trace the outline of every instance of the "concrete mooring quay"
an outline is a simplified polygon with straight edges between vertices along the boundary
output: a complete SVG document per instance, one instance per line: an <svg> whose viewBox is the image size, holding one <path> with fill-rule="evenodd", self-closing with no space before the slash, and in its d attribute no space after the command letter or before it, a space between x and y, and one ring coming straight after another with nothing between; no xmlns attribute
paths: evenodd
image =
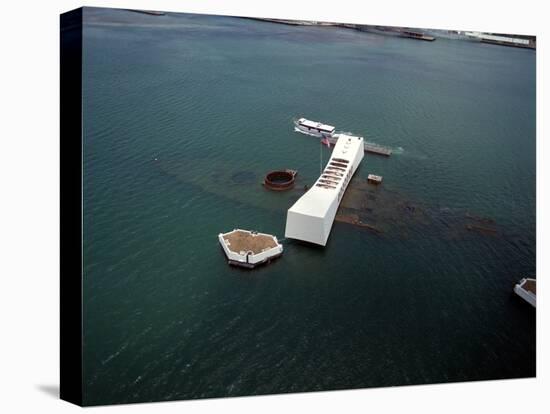
<svg viewBox="0 0 550 414"><path fill-rule="evenodd" d="M368 177L368 182L370 182L374 184L381 184L382 182L383 177L378 175L373 174L369 174Z"/></svg>
<svg viewBox="0 0 550 414"><path fill-rule="evenodd" d="M262 264L267 263L276 258L281 256L283 252L283 246L280 244L275 236L254 231L235 229L227 233L220 233L218 236L219 241L227 257L229 264L244 267L250 269Z"/></svg>

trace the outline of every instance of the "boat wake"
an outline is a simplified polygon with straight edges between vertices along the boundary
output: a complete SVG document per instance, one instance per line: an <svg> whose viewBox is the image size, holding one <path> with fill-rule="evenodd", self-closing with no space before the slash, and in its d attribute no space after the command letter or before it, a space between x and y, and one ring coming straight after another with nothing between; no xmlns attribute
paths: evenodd
<svg viewBox="0 0 550 414"><path fill-rule="evenodd" d="M393 147L379 144L371 141L365 141L365 144L373 147L377 147L383 149L387 149L391 150L392 155L398 154L402 154L405 152L404 151L403 147Z"/></svg>
<svg viewBox="0 0 550 414"><path fill-rule="evenodd" d="M404 152L404 148L399 146L400 147L395 147L379 144L375 142L369 140L364 138L364 140L365 144L374 147L378 147L384 149L390 149L392 154L403 154ZM358 136L358 135L352 132L344 131L338 131L334 134L340 134Z"/></svg>

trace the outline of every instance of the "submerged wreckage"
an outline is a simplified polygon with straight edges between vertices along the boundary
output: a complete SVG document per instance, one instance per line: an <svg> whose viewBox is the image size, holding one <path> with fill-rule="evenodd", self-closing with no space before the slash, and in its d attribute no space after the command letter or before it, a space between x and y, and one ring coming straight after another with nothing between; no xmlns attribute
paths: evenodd
<svg viewBox="0 0 550 414"><path fill-rule="evenodd" d="M329 237L340 203L352 178L368 149L362 137L341 133L336 134L333 126L311 121L302 118L294 123L297 131L323 138L322 142L329 146L334 145L330 159L319 177L309 190L288 209L286 218L285 237L325 246ZM282 255L283 247L273 235L236 229L231 232L218 234L219 241L228 259L229 264L252 268ZM279 191L290 189L294 184L296 170L280 170L270 172L265 178L263 183L266 188ZM377 152L388 156L392 151Z"/></svg>

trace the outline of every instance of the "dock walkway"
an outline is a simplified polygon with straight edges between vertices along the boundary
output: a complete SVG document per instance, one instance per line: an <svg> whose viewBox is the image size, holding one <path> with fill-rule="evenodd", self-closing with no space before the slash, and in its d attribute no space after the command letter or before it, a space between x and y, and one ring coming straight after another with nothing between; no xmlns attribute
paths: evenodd
<svg viewBox="0 0 550 414"><path fill-rule="evenodd" d="M389 157L392 153L392 149L387 147L382 146L380 145L367 142L364 141L363 146L364 144L364 151L366 152ZM336 134L333 136L328 138L329 142L333 145L335 145L338 140L339 136L340 135Z"/></svg>

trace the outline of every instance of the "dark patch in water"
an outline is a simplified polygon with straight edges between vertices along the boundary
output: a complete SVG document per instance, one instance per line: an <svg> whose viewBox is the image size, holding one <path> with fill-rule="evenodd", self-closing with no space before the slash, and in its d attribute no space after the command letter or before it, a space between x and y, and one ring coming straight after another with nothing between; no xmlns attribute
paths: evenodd
<svg viewBox="0 0 550 414"><path fill-rule="evenodd" d="M239 171L231 175L231 181L235 184L252 184L256 181L258 180L256 174L251 171L246 170L242 171Z"/></svg>
<svg viewBox="0 0 550 414"><path fill-rule="evenodd" d="M343 198L335 221L351 224L361 228L366 228L380 233L397 234L407 237L411 234L424 232L430 229L439 229L442 239L457 240L475 236L493 236L501 234L492 218L479 216L471 213L452 209L445 207L431 207L417 200L411 200L403 197L403 195L383 187L377 188L375 197L370 185L366 180L355 178L350 184Z"/></svg>
<svg viewBox="0 0 550 414"><path fill-rule="evenodd" d="M471 214L472 213L467 212L465 215L466 218L479 223L488 224L495 224L495 222L492 218L479 216Z"/></svg>
<svg viewBox="0 0 550 414"><path fill-rule="evenodd" d="M496 229L484 226L475 225L469 224L465 224L465 228L469 231L477 232L478 234L487 235L494 235L498 232L497 231Z"/></svg>

